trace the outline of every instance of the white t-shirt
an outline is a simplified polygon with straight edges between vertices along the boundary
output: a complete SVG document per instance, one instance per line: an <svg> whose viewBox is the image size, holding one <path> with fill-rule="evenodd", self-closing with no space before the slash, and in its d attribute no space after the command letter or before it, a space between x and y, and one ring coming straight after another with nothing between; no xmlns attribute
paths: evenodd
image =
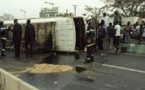
<svg viewBox="0 0 145 90"><path fill-rule="evenodd" d="M115 24L115 28L116 32L115 36L120 36L121 30L121 26L117 24L116 26Z"/></svg>
<svg viewBox="0 0 145 90"><path fill-rule="evenodd" d="M140 26L138 25L135 27L137 31L140 29Z"/></svg>
<svg viewBox="0 0 145 90"><path fill-rule="evenodd" d="M109 18L106 16L104 17L100 20L104 20L105 24L105 26L109 26Z"/></svg>

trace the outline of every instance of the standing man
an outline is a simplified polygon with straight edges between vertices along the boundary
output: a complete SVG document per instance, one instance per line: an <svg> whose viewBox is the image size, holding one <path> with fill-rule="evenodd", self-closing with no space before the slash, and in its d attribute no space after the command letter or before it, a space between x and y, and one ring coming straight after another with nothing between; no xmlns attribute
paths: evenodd
<svg viewBox="0 0 145 90"><path fill-rule="evenodd" d="M106 14L107 13L103 13L103 17L102 20L104 20L104 24L107 28L109 25L109 19Z"/></svg>
<svg viewBox="0 0 145 90"><path fill-rule="evenodd" d="M115 25L117 21L121 27L122 25L122 18L119 12L118 11L117 9L114 13L115 17L114 15L114 25Z"/></svg>
<svg viewBox="0 0 145 90"><path fill-rule="evenodd" d="M5 32L5 28L3 26L3 21L0 21L0 35L1 47L1 53L2 51L1 56L5 56L4 51L5 53L5 45L6 41Z"/></svg>
<svg viewBox="0 0 145 90"><path fill-rule="evenodd" d="M116 49L115 53L118 53L120 41L121 26L119 25L119 21L116 21L115 24L115 35L113 43Z"/></svg>
<svg viewBox="0 0 145 90"><path fill-rule="evenodd" d="M101 22L100 34L100 38L101 36L102 42L103 52L100 54L106 56L107 55L107 51L108 41L108 34L107 29L105 25L105 21L103 19Z"/></svg>
<svg viewBox="0 0 145 90"><path fill-rule="evenodd" d="M8 28L3 26L3 21L0 21L0 35L1 47L1 53L2 51L1 56L4 57L5 55L5 48L6 38L7 40L6 35L6 31Z"/></svg>
<svg viewBox="0 0 145 90"><path fill-rule="evenodd" d="M25 43L26 55L28 58L29 54L31 58L33 55L33 48L35 40L35 29L33 25L32 26L31 21L29 18L26 23L25 30L25 38L24 36L25 40ZM28 47L28 46L30 45L30 51Z"/></svg>
<svg viewBox="0 0 145 90"><path fill-rule="evenodd" d="M128 20L127 24L124 29L125 35L125 39L128 43L129 42L131 38L131 34L132 28L131 29L131 24Z"/></svg>
<svg viewBox="0 0 145 90"><path fill-rule="evenodd" d="M113 27L112 23L109 23L109 26L107 27L108 37L108 43L109 47L108 45L109 48L108 48L110 52L113 48L113 40L115 33L114 27Z"/></svg>
<svg viewBox="0 0 145 90"><path fill-rule="evenodd" d="M2 48L2 44L1 37L2 39L1 35L1 31L3 31L1 29L3 25L3 21L0 21L0 48L2 49L1 46ZM1 59L1 55L0 57ZM2 51L3 50L1 50L1 51Z"/></svg>
<svg viewBox="0 0 145 90"><path fill-rule="evenodd" d="M15 51L15 55L14 58L20 58L20 49L22 36L22 26L19 24L17 19L14 19L14 25L12 33L13 31L13 39Z"/></svg>

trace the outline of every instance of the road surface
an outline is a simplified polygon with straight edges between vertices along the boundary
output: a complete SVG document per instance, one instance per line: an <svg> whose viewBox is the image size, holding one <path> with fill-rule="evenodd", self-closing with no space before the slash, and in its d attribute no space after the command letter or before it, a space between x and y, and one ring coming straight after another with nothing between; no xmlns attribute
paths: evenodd
<svg viewBox="0 0 145 90"><path fill-rule="evenodd" d="M96 53L95 58L95 62L94 62L90 64L84 64L85 54L80 54L80 58L79 60L75 60L74 55L62 54L57 54L57 63L60 64L65 65L69 65L74 67L74 71L61 73L41 74L35 74L27 72L22 72L26 70L26 68L31 67L35 64L41 62L44 57L48 56L48 54L41 54L35 55L36 56L32 59L28 59L23 56L25 55L22 55L21 59L15 59L11 58L13 54L12 53L14 52L9 52L6 57L0 59L0 67L4 69L18 77L41 90L145 90L145 56L138 55L122 54L117 55L113 54L108 54L108 56L107 57L99 56L101 55ZM78 66L76 65L81 65L85 66L86 70L85 71L81 73L77 73L75 70L75 66Z"/></svg>

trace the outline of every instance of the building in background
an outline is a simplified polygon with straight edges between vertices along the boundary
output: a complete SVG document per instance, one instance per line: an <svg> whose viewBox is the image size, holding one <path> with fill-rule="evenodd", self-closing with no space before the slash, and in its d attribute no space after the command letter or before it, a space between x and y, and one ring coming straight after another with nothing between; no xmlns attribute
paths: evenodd
<svg viewBox="0 0 145 90"><path fill-rule="evenodd" d="M41 8L40 15L40 17L53 17L57 16L58 12L58 7L54 7L50 8Z"/></svg>

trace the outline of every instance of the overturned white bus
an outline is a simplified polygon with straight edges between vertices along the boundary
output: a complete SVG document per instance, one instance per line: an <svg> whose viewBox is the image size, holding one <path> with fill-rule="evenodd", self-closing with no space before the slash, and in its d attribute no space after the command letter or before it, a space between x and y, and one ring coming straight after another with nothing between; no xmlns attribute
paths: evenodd
<svg viewBox="0 0 145 90"><path fill-rule="evenodd" d="M35 19L31 19L31 24L33 24L35 28L36 36L37 48L42 49L47 51L48 50L58 51L67 52L75 52L77 50L83 50L85 45L85 42L84 42L86 34L86 25L87 25L83 17L56 17L54 18ZM25 25L27 20L18 20L18 23L22 25L23 31L23 37L24 35ZM13 21L4 21L4 24L8 26L13 26Z"/></svg>

